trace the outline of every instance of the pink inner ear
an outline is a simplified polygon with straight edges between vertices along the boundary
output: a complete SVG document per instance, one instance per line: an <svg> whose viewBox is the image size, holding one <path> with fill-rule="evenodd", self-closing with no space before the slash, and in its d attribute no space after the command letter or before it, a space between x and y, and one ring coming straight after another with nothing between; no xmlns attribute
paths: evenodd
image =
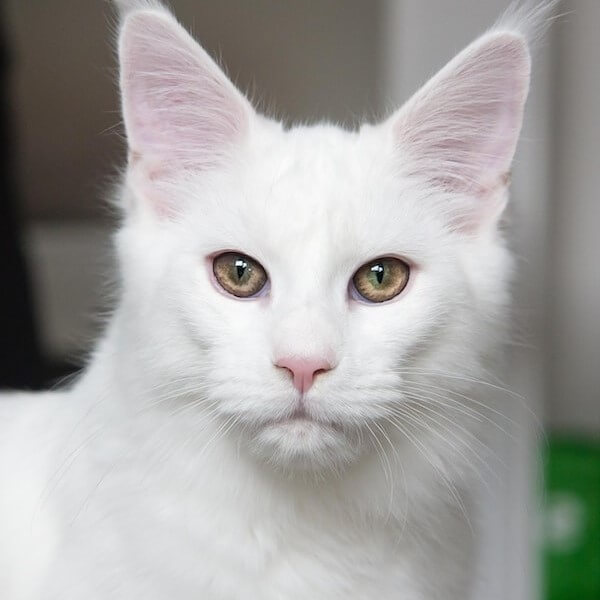
<svg viewBox="0 0 600 600"><path fill-rule="evenodd" d="M222 164L234 145L247 129L249 108L248 103L212 60L170 16L157 11L142 11L127 18L122 31L120 43L121 83L124 116L131 155L144 163L150 178L157 178L169 173L173 169L210 169Z"/></svg>
<svg viewBox="0 0 600 600"><path fill-rule="evenodd" d="M426 178L432 183L452 192L465 192L479 197L488 195L502 185L512 161L521 125L524 104L528 91L530 63L528 51L523 39L514 33L491 33L472 44L445 67L402 108L393 128L396 142L406 156L406 174Z"/></svg>

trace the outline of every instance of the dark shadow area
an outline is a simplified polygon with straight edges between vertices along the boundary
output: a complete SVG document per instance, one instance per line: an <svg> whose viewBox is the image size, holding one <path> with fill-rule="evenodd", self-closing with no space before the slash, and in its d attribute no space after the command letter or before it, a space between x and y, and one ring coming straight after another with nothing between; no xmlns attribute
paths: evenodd
<svg viewBox="0 0 600 600"><path fill-rule="evenodd" d="M11 110L9 99L10 56L3 22L0 21L0 198L1 206L0 229L0 280L2 284L0 295L0 389L11 388L37 388L44 378L30 285L21 244L21 229L18 214L18 197L14 175L15 167L13 163L15 138L11 129ZM0 4L0 20L3 17L1 2Z"/></svg>

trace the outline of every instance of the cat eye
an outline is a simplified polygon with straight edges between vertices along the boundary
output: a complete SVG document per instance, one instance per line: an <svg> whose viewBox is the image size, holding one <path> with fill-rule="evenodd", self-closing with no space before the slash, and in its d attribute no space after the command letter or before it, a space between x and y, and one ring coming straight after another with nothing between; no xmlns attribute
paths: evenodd
<svg viewBox="0 0 600 600"><path fill-rule="evenodd" d="M249 298L257 295L264 289L267 283L268 279L265 269L261 266L259 262L243 254L235 252L226 252L215 257L213 261L213 272L216 280L223 289L234 296L241 298Z"/></svg>
<svg viewBox="0 0 600 600"><path fill-rule="evenodd" d="M394 257L381 257L373 260L360 267L352 278L353 289L360 298L372 303L378 303L385 302L399 295L405 288L409 280L410 268L404 261Z"/></svg>

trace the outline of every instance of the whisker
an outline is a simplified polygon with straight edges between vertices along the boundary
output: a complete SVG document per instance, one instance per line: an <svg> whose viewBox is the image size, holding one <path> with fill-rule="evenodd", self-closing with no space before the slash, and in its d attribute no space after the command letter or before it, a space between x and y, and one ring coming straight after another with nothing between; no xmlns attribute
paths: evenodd
<svg viewBox="0 0 600 600"><path fill-rule="evenodd" d="M417 450L425 459L435 471L445 485L453 499L456 503L467 523L472 534L474 535L474 531L465 506L455 486L435 463L431 459L428 455L426 450L420 441L399 423L391 419L386 419L391 425L399 430L413 445Z"/></svg>

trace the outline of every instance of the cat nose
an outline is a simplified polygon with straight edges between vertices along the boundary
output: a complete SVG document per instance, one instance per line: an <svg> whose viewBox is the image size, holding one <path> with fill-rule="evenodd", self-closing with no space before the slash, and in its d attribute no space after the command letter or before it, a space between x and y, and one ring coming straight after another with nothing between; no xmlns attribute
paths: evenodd
<svg viewBox="0 0 600 600"><path fill-rule="evenodd" d="M329 361L322 358L309 358L288 357L276 360L275 366L286 369L292 374L294 386L302 393L306 393L312 385L316 376L320 373L331 370L332 366Z"/></svg>

